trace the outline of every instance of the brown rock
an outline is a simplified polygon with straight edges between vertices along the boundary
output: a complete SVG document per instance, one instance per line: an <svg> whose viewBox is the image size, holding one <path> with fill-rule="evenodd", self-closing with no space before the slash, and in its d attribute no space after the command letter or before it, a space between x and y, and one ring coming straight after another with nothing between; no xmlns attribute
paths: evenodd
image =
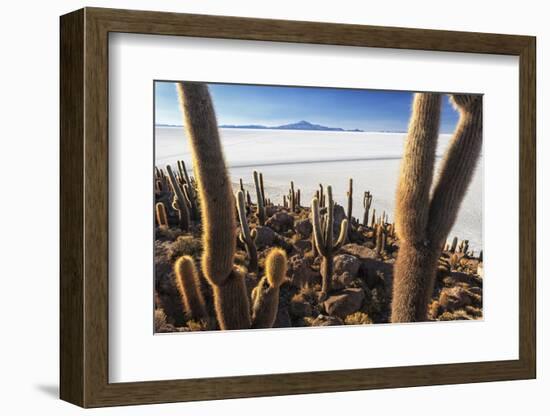
<svg viewBox="0 0 550 416"><path fill-rule="evenodd" d="M361 308L365 295L364 291L360 288L348 288L337 294L330 296L324 303L325 309L330 316L336 316L343 318L357 311Z"/></svg>

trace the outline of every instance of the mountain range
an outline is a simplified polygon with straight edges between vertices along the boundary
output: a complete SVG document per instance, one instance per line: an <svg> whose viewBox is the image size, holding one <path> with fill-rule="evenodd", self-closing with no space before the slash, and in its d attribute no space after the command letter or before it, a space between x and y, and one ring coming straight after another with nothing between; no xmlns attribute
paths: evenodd
<svg viewBox="0 0 550 416"><path fill-rule="evenodd" d="M251 129L285 130L301 130L322 131L363 132L363 130L358 129L354 129L350 130L337 127L329 127L311 123L307 121L303 120L298 122L277 126L269 126L252 124L250 125L220 125L219 128ZM157 124L158 127L182 127L181 125L163 124Z"/></svg>
<svg viewBox="0 0 550 416"><path fill-rule="evenodd" d="M363 131L358 129L349 130L337 127L329 127L311 123L304 120L298 122L277 126L251 125L222 125L218 127L223 128L229 128L252 129L262 129L285 130L304 130L327 131L342 131L359 132Z"/></svg>

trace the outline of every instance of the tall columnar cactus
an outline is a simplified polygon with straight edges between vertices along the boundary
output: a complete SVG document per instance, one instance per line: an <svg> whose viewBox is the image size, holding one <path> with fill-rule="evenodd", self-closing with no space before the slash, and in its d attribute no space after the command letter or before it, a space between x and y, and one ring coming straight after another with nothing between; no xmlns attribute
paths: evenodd
<svg viewBox="0 0 550 416"><path fill-rule="evenodd" d="M234 212L235 202L225 163L212 101L206 83L180 82L177 86L180 103L184 116L187 136L190 144L200 201L203 230L202 238L203 242L202 269L204 275L212 287L217 319L221 329L234 329L251 328L250 309L243 272L234 266L234 258L236 247L236 224Z"/></svg>
<svg viewBox="0 0 550 416"><path fill-rule="evenodd" d="M201 320L207 320L208 316L206 310L205 303L200 286L200 279L193 258L189 256L182 256L174 263L174 270L176 278L176 285L182 301L188 319Z"/></svg>
<svg viewBox="0 0 550 416"><path fill-rule="evenodd" d="M325 199L324 188L322 184L319 184L319 194L318 196L320 209L325 207Z"/></svg>
<svg viewBox="0 0 550 416"><path fill-rule="evenodd" d="M347 192L347 213L348 227L347 234L349 238L350 229L352 222L353 199L353 180L351 177L349 180L349 188Z"/></svg>
<svg viewBox="0 0 550 416"><path fill-rule="evenodd" d="M364 212L363 221L363 226L367 227L369 222L369 212L372 202L372 196L370 192L366 191L365 193L364 191L363 202L363 206L365 210Z"/></svg>
<svg viewBox="0 0 550 416"><path fill-rule="evenodd" d="M261 279L259 283L252 293L253 306L252 311L252 328L271 328L275 322L278 310L280 287L286 278L287 268L287 257L285 251L279 248L273 248L267 256L265 266L265 276Z"/></svg>
<svg viewBox="0 0 550 416"><path fill-rule="evenodd" d="M344 219L341 224L338 238L336 242L333 241L334 211L334 202L332 196L332 190L331 186L327 186L327 194L328 200L325 217L322 220L319 208L319 200L315 197L312 202L312 214L313 232L316 249L322 257L321 268L322 284L321 299L326 298L331 289L331 282L333 271L333 259L334 255L341 247L347 238L348 220Z"/></svg>
<svg viewBox="0 0 550 416"><path fill-rule="evenodd" d="M168 222L166 211L164 204L162 202L158 202L157 204L156 202L155 208L157 224L160 229L166 229L169 227Z"/></svg>
<svg viewBox="0 0 550 416"><path fill-rule="evenodd" d="M260 172L259 174L259 178L260 188L262 199L264 207L268 205L266 196L265 195L264 182L263 177L263 173Z"/></svg>
<svg viewBox="0 0 550 416"><path fill-rule="evenodd" d="M189 201L185 197L180 184L176 179L174 174L170 165L167 165L166 167L168 174L170 184L174 198L172 206L178 213L179 225L182 231L188 231L189 227L190 220L188 208Z"/></svg>
<svg viewBox="0 0 550 416"><path fill-rule="evenodd" d="M459 121L442 164L438 179L430 196L432 186L436 147L438 136L441 105L441 94L420 93L415 95L397 190L395 218L397 234L400 240L400 247L394 269L394 275L392 309L392 322L424 321L427 316L427 307L432 294L437 266L443 245L456 219L460 205L469 185L481 150L482 140L482 96L472 95L452 95L451 100L459 112Z"/></svg>
<svg viewBox="0 0 550 416"><path fill-rule="evenodd" d="M264 203L265 197L263 194L261 185L257 171L254 171L253 173L256 192L257 198L257 215L260 225L265 225L266 215Z"/></svg>
<svg viewBox="0 0 550 416"><path fill-rule="evenodd" d="M256 230L250 230L247 219L244 194L242 190L237 191L237 207L240 224L240 229L239 240L245 245L249 260L248 271L252 273L258 273L258 260L257 251L255 243L256 234Z"/></svg>

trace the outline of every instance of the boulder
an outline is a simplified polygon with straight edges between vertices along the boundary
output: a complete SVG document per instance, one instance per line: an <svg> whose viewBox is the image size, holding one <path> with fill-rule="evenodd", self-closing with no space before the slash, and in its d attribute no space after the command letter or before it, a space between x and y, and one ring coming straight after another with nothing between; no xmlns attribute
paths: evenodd
<svg viewBox="0 0 550 416"><path fill-rule="evenodd" d="M301 294L296 294L291 300L289 308L291 314L295 317L302 317L311 316L313 309L311 305Z"/></svg>
<svg viewBox="0 0 550 416"><path fill-rule="evenodd" d="M361 264L360 260L354 256L349 254L342 254L334 257L334 266L333 271L335 275L340 275L344 273L348 273L352 278L357 276L358 271Z"/></svg>
<svg viewBox="0 0 550 416"><path fill-rule="evenodd" d="M309 261L305 258L300 255L294 255L289 259L288 266L287 275L289 278L292 286L297 287L302 287L306 285L312 285L319 278L317 273L311 269Z"/></svg>
<svg viewBox="0 0 550 416"><path fill-rule="evenodd" d="M312 224L310 220L306 218L306 219L299 220L295 222L294 228L297 233L303 238L308 238L311 236L313 229Z"/></svg>
<svg viewBox="0 0 550 416"><path fill-rule="evenodd" d="M442 288L439 298L439 304L443 309L447 311L452 311L463 308L472 304L472 300L467 290L459 286L448 288Z"/></svg>
<svg viewBox="0 0 550 416"><path fill-rule="evenodd" d="M344 289L352 284L353 280L353 277L351 276L349 272L345 272L340 275L333 275L332 280L332 282L331 286L333 290L339 290Z"/></svg>
<svg viewBox="0 0 550 416"><path fill-rule="evenodd" d="M293 228L294 224L294 218L288 213L284 211L278 211L273 215L266 221L266 225L277 232L281 233Z"/></svg>
<svg viewBox="0 0 550 416"><path fill-rule="evenodd" d="M264 226L258 226L255 228L257 235L255 242L257 248L260 249L270 246L277 240L277 235L271 228Z"/></svg>
<svg viewBox="0 0 550 416"><path fill-rule="evenodd" d="M361 308L365 295L363 289L359 288L349 288L329 297L324 303L325 309L330 316L335 316L343 318L357 311Z"/></svg>
<svg viewBox="0 0 550 416"><path fill-rule="evenodd" d="M344 325L344 321L340 318L336 316L330 316L320 315L311 322L311 326L333 326Z"/></svg>
<svg viewBox="0 0 550 416"><path fill-rule="evenodd" d="M352 244L347 244L343 246L341 251L356 257L360 259L377 259L378 257L373 249L368 247L367 245L362 245L351 243Z"/></svg>

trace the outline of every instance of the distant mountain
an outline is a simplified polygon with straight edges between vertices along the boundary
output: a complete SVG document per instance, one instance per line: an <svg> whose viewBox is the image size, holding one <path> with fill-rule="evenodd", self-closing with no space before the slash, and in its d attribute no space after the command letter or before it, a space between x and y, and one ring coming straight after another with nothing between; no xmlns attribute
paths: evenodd
<svg viewBox="0 0 550 416"><path fill-rule="evenodd" d="M342 128L334 127L328 127L316 124L313 124L307 121L303 120L298 122L294 123L277 126L250 125L220 125L219 128L229 128L252 129L261 129L284 130L303 130L326 131L337 131L360 132L364 131L359 129L347 130Z"/></svg>

